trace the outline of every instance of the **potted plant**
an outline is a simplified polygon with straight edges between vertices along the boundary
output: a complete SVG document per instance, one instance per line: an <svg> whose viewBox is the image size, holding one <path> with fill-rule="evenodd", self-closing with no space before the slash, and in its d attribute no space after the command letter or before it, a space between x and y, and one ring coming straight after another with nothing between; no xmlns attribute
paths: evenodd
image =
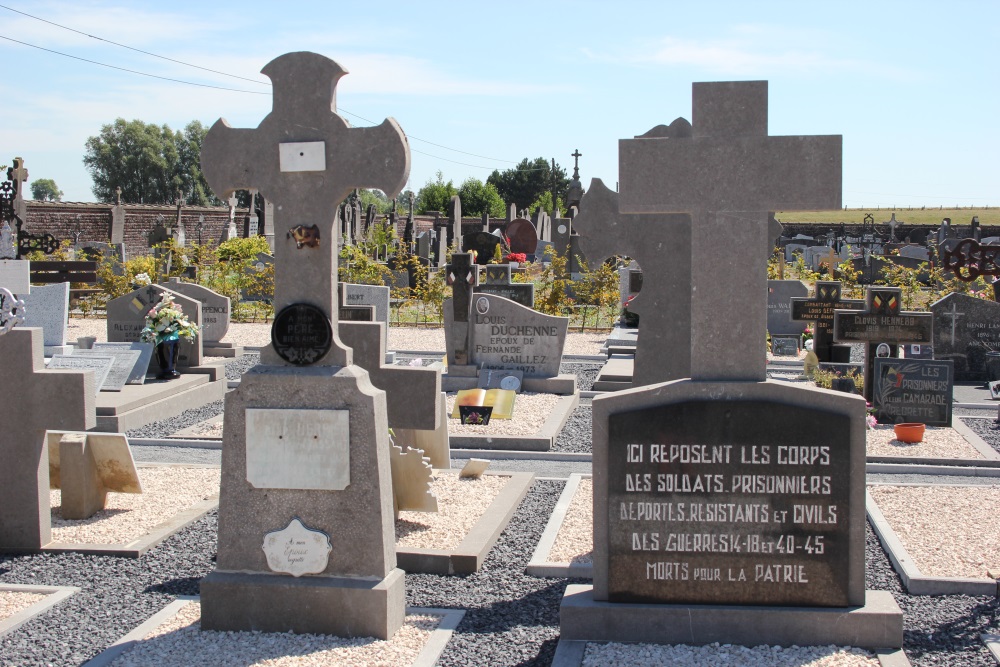
<svg viewBox="0 0 1000 667"><path fill-rule="evenodd" d="M198 334L198 327L189 320L175 303L171 294L164 292L160 301L147 312L145 319L145 326L140 335L141 341L155 344L156 357L161 370L156 379L166 380L173 379L180 375L176 370L179 339L194 340Z"/></svg>

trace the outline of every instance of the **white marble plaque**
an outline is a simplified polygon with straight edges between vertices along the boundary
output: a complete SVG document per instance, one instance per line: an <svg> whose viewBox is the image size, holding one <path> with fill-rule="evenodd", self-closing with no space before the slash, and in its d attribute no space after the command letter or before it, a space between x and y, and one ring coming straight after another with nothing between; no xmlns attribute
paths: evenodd
<svg viewBox="0 0 1000 667"><path fill-rule="evenodd" d="M350 455L349 410L289 409L247 409L245 413L247 481L256 488L319 490L343 490L350 484Z"/></svg>
<svg viewBox="0 0 1000 667"><path fill-rule="evenodd" d="M114 361L101 389L103 391L121 391L129 380L134 368L142 354L140 350L103 348L101 349L80 349L74 351L73 356L111 356Z"/></svg>
<svg viewBox="0 0 1000 667"><path fill-rule="evenodd" d="M291 142L279 144L279 167L281 172L326 171L326 153L324 140L315 142Z"/></svg>
<svg viewBox="0 0 1000 667"><path fill-rule="evenodd" d="M47 369L93 370L95 374L95 388L100 391L109 373L114 362L114 358L110 356L73 356L57 354L53 356L47 366Z"/></svg>
<svg viewBox="0 0 1000 667"><path fill-rule="evenodd" d="M146 376L153 353L154 347L152 343L137 342L127 343L103 342L95 342L93 349L95 352L100 351L106 351L109 353L114 354L116 350L131 350L138 351L140 354L133 366L131 370L126 384L144 384Z"/></svg>
<svg viewBox="0 0 1000 667"><path fill-rule="evenodd" d="M328 535L321 531L311 529L302 524L298 518L294 518L285 529L266 534L262 548L265 553L269 568L273 571L299 577L305 574L320 574L326 569L332 546Z"/></svg>
<svg viewBox="0 0 1000 667"><path fill-rule="evenodd" d="M16 295L22 297L30 292L30 262L25 260L0 260L0 287L6 288Z"/></svg>

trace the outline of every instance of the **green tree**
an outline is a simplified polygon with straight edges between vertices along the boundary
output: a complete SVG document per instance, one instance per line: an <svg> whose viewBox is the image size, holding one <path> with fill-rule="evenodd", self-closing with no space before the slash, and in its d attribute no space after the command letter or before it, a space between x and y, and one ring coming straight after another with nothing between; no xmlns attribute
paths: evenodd
<svg viewBox="0 0 1000 667"><path fill-rule="evenodd" d="M493 170L486 182L494 185L504 202L508 204L513 203L520 209L531 205L545 193L551 193L553 186L553 172L550 160L541 157L531 160L525 158L514 168L503 171ZM558 197L565 193L569 183L566 171L556 163L555 168L555 187Z"/></svg>
<svg viewBox="0 0 1000 667"><path fill-rule="evenodd" d="M43 179L35 179L31 185L31 191L33 199L41 201L61 201L63 193L57 186L53 179Z"/></svg>
<svg viewBox="0 0 1000 667"><path fill-rule="evenodd" d="M175 132L166 125L159 126L138 120L127 121L119 117L114 123L102 126L100 133L87 139L83 161L94 182L92 190L98 201L114 202L116 189L121 187L123 200L129 203L152 204L174 203L179 189L186 203L195 204L217 203L200 169L200 152L207 129L198 121L192 121L181 131Z"/></svg>
<svg viewBox="0 0 1000 667"><path fill-rule="evenodd" d="M543 192L528 208L530 213L533 214L539 209L551 213L553 209L551 192ZM559 208L564 214L566 213L562 197L557 197L557 204Z"/></svg>
<svg viewBox="0 0 1000 667"><path fill-rule="evenodd" d="M501 218L505 216L504 203L495 186L489 183L485 183L471 176L463 182L459 188L458 193L461 199L463 215L480 216L485 213L494 218Z"/></svg>
<svg viewBox="0 0 1000 667"><path fill-rule="evenodd" d="M417 193L415 206L416 212L422 214L432 211L446 211L452 197L458 193L450 179L446 184L441 171L437 171L435 181L429 180Z"/></svg>

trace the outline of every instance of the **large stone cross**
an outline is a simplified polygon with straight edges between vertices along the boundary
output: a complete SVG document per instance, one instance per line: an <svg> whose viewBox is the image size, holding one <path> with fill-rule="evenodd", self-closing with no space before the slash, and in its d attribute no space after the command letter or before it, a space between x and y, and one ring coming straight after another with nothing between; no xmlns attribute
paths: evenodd
<svg viewBox="0 0 1000 667"><path fill-rule="evenodd" d="M453 330L451 339L456 342L454 349L448 349L448 366L463 366L469 364L469 320L473 290L478 283L478 266L473 260L471 253L453 253L452 258L452 263L446 266L447 284L452 286Z"/></svg>
<svg viewBox="0 0 1000 667"><path fill-rule="evenodd" d="M878 287L869 287L866 292L866 307L864 311L842 310L834 311L834 341L845 343L865 342L866 346L865 362L864 395L871 402L874 380L874 360L877 356L896 357L898 344L907 343L933 344L933 314L929 312L901 311L902 292L900 288ZM879 348L883 348L883 353L879 355Z"/></svg>
<svg viewBox="0 0 1000 667"><path fill-rule="evenodd" d="M646 136L619 141L620 187L619 209L622 214L689 214L691 218L691 378L698 380L765 380L766 273L762 258L769 256L768 211L838 209L841 205L842 138L838 136L768 136L767 81L693 83L692 123L688 131L675 120L671 136ZM669 243L669 227L646 240L652 247ZM738 276L736 293L730 288L732 276ZM639 260L644 271L650 267Z"/></svg>
<svg viewBox="0 0 1000 667"><path fill-rule="evenodd" d="M409 175L410 155L407 139L398 124L391 117L376 127L354 128L336 112L335 91L338 80L347 72L333 60L314 53L300 52L279 56L261 70L273 83L272 110L256 128L231 128L224 119L219 119L206 135L202 151L202 168L209 183L220 199L237 189L257 188L266 199L274 202L280 227L275 229L275 313L292 304L305 303L319 308L330 319L335 340L330 352L315 363L323 365L345 365L349 356L337 338L337 242L333 211L357 187L378 188L393 198L403 189ZM271 347L267 349L265 363L284 364ZM296 243L305 236L310 243Z"/></svg>

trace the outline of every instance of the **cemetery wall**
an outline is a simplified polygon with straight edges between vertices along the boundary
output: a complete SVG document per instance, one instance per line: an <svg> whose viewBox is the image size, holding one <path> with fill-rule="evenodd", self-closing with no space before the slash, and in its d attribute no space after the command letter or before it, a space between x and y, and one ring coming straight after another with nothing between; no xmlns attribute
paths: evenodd
<svg viewBox="0 0 1000 667"><path fill-rule="evenodd" d="M781 223L784 229L784 237L790 239L800 234L815 237L840 230L842 223L821 223L787 222L782 219ZM940 224L910 224L900 220L901 224L896 229L898 237L919 230L929 235L937 230ZM863 223L849 223L845 222L842 227L847 235L856 237L862 234ZM1000 226L994 225L980 224L981 237L1000 236ZM965 237L970 228L966 221L958 221L952 220L952 228L958 234L957 238ZM889 231L888 223L881 221L875 224L881 230Z"/></svg>
<svg viewBox="0 0 1000 667"><path fill-rule="evenodd" d="M24 227L26 231L36 234L49 233L60 240L68 239L72 241L79 225L81 241L110 242L113 205L105 203L79 203L45 202L29 200L27 204L27 219ZM162 216L164 227L173 228L177 218L176 205L125 205L124 239L129 257L150 254L148 235L156 225L157 216ZM192 207L182 208L182 219L185 231L186 244L197 243L199 216L204 215L203 242L217 245L229 220L228 207ZM236 209L237 228L242 229L242 222L248 213L246 209Z"/></svg>

